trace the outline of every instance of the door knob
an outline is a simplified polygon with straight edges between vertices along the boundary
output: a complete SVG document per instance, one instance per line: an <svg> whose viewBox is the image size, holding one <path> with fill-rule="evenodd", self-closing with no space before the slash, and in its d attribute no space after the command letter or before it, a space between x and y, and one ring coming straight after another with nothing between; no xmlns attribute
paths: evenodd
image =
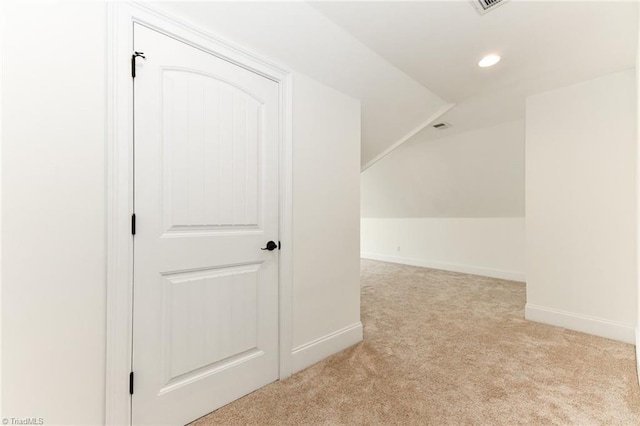
<svg viewBox="0 0 640 426"><path fill-rule="evenodd" d="M278 244L273 241L269 241L264 248L261 248L261 250L265 250L272 251L278 248Z"/></svg>

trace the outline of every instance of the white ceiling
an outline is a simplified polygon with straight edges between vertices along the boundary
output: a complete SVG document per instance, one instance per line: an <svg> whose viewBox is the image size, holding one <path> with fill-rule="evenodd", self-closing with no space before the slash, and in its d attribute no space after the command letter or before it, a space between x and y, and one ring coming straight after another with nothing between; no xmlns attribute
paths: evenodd
<svg viewBox="0 0 640 426"><path fill-rule="evenodd" d="M450 129L442 131L427 129L416 136L428 139L524 118L524 100L526 96L632 67L635 63L638 23L637 2L530 2L513 0L482 16L478 14L470 3L465 1L395 2L314 2L313 6L359 40L420 83L447 101L458 104L441 118L454 126ZM479 69L477 62L487 53L496 53L502 56L502 62L491 68Z"/></svg>

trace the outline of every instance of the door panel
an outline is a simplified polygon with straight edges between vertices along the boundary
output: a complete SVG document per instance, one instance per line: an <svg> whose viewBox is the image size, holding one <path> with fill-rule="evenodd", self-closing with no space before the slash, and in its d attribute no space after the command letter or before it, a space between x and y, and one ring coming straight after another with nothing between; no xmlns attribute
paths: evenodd
<svg viewBox="0 0 640 426"><path fill-rule="evenodd" d="M259 227L260 183L259 163L263 116L263 103L236 87L215 77L186 70L165 69L162 74L164 98L162 102L164 122L166 126L164 144L165 159L164 164L164 175L165 225L167 231L193 229L197 230L236 227Z"/></svg>
<svg viewBox="0 0 640 426"><path fill-rule="evenodd" d="M132 398L132 424L185 424L278 378L278 253L260 250L268 240L278 240L278 179L279 89L277 83L232 63L136 23L134 29L134 50L144 52L146 59L138 58L134 90L135 136L135 210L137 222L134 244L134 300L133 367L135 375L135 391Z"/></svg>
<svg viewBox="0 0 640 426"><path fill-rule="evenodd" d="M190 379L197 372L208 366L220 366L221 362L240 354L257 349L257 291L259 264L253 264L164 275L163 314L165 336L166 382L170 385Z"/></svg>

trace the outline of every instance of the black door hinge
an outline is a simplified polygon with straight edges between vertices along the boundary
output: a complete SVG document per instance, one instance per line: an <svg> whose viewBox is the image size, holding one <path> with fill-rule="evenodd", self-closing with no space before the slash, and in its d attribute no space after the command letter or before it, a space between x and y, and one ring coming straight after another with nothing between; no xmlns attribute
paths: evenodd
<svg viewBox="0 0 640 426"><path fill-rule="evenodd" d="M281 243L282 242L278 241L278 250L282 249L281 248Z"/></svg>
<svg viewBox="0 0 640 426"><path fill-rule="evenodd" d="M143 52L139 52L135 51L131 58L131 72L132 78L136 78L136 58L139 57L146 59Z"/></svg>
<svg viewBox="0 0 640 426"><path fill-rule="evenodd" d="M129 383L129 392L132 396L134 393L134 373L132 372L130 372Z"/></svg>
<svg viewBox="0 0 640 426"><path fill-rule="evenodd" d="M135 235L136 233L136 217L135 213L133 213L131 219L131 231L132 235Z"/></svg>

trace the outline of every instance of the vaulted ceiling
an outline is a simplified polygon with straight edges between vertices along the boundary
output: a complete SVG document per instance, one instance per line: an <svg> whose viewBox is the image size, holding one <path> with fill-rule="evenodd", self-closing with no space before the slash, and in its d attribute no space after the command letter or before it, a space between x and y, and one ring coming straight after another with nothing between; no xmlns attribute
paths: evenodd
<svg viewBox="0 0 640 426"><path fill-rule="evenodd" d="M511 0L480 16L468 0L411 2L393 1L367 2L313 2L314 7L398 68L447 101L456 103L455 107L440 118L454 125L449 130L439 131L429 128L417 136L428 139L523 118L526 96L632 67L635 63L638 23L637 3L608 1L562 1L548 2ZM476 64L488 53L497 53L503 58L495 67L481 69Z"/></svg>
<svg viewBox="0 0 640 426"><path fill-rule="evenodd" d="M511 0L484 15L479 15L469 1L391 1L253 2L200 1L160 2L159 6L212 32L361 100L362 110L362 165L370 165L396 145L417 131L413 137L427 140L523 118L526 96L632 67L635 63L638 17L636 2L594 1L559 1L551 2ZM438 131L428 126L420 130L430 117L437 117L452 104L456 105L437 119L452 123L450 130ZM499 53L503 60L492 68L479 69L477 62L487 53Z"/></svg>

